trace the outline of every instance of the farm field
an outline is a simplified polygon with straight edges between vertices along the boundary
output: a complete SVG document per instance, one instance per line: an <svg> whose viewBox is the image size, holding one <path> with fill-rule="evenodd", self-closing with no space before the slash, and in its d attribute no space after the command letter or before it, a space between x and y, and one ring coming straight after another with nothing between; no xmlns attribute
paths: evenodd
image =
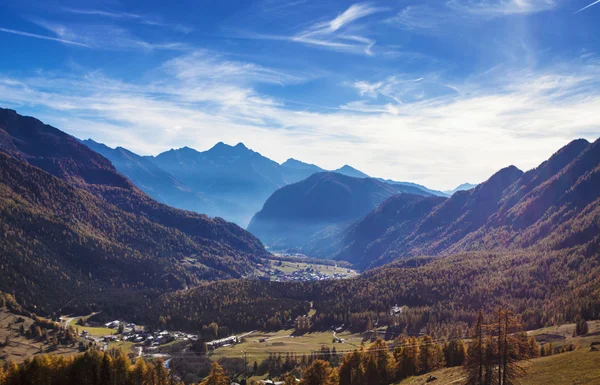
<svg viewBox="0 0 600 385"><path fill-rule="evenodd" d="M289 274L299 270L313 269L316 272L325 273L331 275L338 273L348 278L359 274L356 271L346 267L307 263L301 262L294 262L282 261L270 260L271 269L278 270L284 273Z"/></svg>
<svg viewBox="0 0 600 385"><path fill-rule="evenodd" d="M303 355L318 350L324 345L331 348L335 347L337 351L348 350L353 350L361 345L362 339L361 335L344 332L337 334L338 337L344 339L345 343L332 343L333 337L332 332L322 332L310 333L300 336L292 336L293 329L273 333L257 332L245 337L245 342L228 347L224 347L217 349L209 355L212 361L217 361L222 358L238 358L243 355L243 352L248 352L248 362L260 362L268 357L270 353L280 353L284 355L288 353ZM260 343L261 338L266 340Z"/></svg>

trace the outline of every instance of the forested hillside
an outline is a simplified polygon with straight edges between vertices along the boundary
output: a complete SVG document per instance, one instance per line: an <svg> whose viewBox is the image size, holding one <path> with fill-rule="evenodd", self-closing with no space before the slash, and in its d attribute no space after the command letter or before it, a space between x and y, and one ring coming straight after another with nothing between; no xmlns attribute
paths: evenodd
<svg viewBox="0 0 600 385"><path fill-rule="evenodd" d="M124 305L121 298L126 292L130 298L137 292L150 290L161 292L189 287L207 279L239 277L252 271L261 258L268 255L259 240L238 226L220 219L175 209L155 201L139 190L113 168L108 160L89 149L74 138L33 118L23 117L13 111L1 109L0 114L0 226L1 233L0 265L3 272L0 290L15 294L20 303L48 312L67 306L93 306L99 300L107 307Z"/></svg>
<svg viewBox="0 0 600 385"><path fill-rule="evenodd" d="M448 199L439 198L413 199L401 196L390 199L364 218L349 227L343 232L334 234L329 237L325 250L314 250L316 255L347 260L355 263L364 269L384 264L400 258L423 255L442 255L468 251L495 251L535 248L536 252L542 250L567 248L590 241L600 231L600 222L598 210L600 203L600 141L591 144L584 140L577 140L562 148L548 160L536 168L524 173L513 166L500 170L485 182L470 190L457 192Z"/></svg>
<svg viewBox="0 0 600 385"><path fill-rule="evenodd" d="M473 252L444 257L408 259L370 271L354 279L300 283L287 282L227 281L200 286L194 289L162 296L160 307L155 307L146 318L156 322L165 321L167 327L198 330L214 321L231 331L242 331L257 328L274 328L291 320L294 315L312 303L316 313L311 321L313 330L325 330L343 325L357 332L368 330L374 326L391 326L389 333L418 333L422 330L449 338L462 337L469 325L473 323L479 310L491 311L501 304L521 316L526 330L573 321L579 317L592 320L600 317L600 241L596 239L590 243L573 249L538 253L521 251L499 253ZM391 316L390 309L395 305L405 307L401 314Z"/></svg>

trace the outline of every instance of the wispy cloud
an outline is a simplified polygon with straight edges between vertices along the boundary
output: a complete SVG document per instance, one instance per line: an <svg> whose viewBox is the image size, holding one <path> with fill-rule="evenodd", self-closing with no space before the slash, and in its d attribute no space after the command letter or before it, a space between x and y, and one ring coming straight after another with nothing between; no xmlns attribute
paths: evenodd
<svg viewBox="0 0 600 385"><path fill-rule="evenodd" d="M150 42L137 37L132 34L127 30L118 26L101 24L74 24L66 25L39 19L32 19L31 21L56 35L56 37L48 39L68 44L73 44L95 49L106 50L117 50L121 51L134 50L152 51L155 50L184 50L189 48L186 44L177 42Z"/></svg>
<svg viewBox="0 0 600 385"><path fill-rule="evenodd" d="M89 45L79 42L61 38L42 35L28 32L10 29L0 27L0 31L3 32L18 35L40 39L45 40L54 41L66 44L71 45L88 48L92 48Z"/></svg>
<svg viewBox="0 0 600 385"><path fill-rule="evenodd" d="M365 36L365 25L356 23L361 19L373 14L387 10L387 8L377 7L367 3L358 3L352 5L343 12L334 18L323 21L314 22L300 31L290 35L282 35L251 33L246 32L242 34L243 38L289 41L299 43L318 48L351 53L371 55L374 53L372 49L376 42L375 40L369 37Z"/></svg>
<svg viewBox="0 0 600 385"><path fill-rule="evenodd" d="M371 48L375 44L375 40L360 35L348 29L351 24L360 19L375 13L380 12L385 9L363 3L354 4L342 13L333 19L327 21L315 23L305 30L292 37L291 40L302 43L307 44L335 49L347 50L353 52L361 52L370 55L372 54Z"/></svg>
<svg viewBox="0 0 600 385"><path fill-rule="evenodd" d="M486 17L493 17L520 14L531 14L552 9L556 6L556 0L449 0L448 6L460 12L464 12Z"/></svg>
<svg viewBox="0 0 600 385"><path fill-rule="evenodd" d="M580 9L573 14L576 14L585 10L595 5L600 4L600 0L598 0Z"/></svg>
<svg viewBox="0 0 600 385"><path fill-rule="evenodd" d="M198 80L205 81L217 81L240 84L248 84L267 83L284 85L302 82L308 78L308 75L302 74L292 74L252 63L227 59L222 55L215 52L210 52L203 50L197 50L189 54L177 57L168 61L163 64L163 68L176 77L187 82L193 82Z"/></svg>
<svg viewBox="0 0 600 385"><path fill-rule="evenodd" d="M96 9L91 9L71 8L65 7L61 9L65 12L71 13L79 15L95 16L119 20L130 20L142 24L157 26L167 27L183 33L189 33L193 31L193 28L182 24L171 24L163 22L159 19L148 16L135 13L123 12L108 11Z"/></svg>
<svg viewBox="0 0 600 385"><path fill-rule="evenodd" d="M259 83L289 84L303 81L303 76L203 52L196 52L167 61L153 71L151 80L144 83L126 82L93 72L70 76L45 73L18 79L0 75L0 101L25 111L35 106L38 116L81 138L90 137L114 146L121 145L143 154L157 153L171 147L190 146L203 150L218 141L241 142L280 162L291 156L309 160L329 169L337 167L352 154L353 164L371 174L391 178L417 181L438 188L452 187L465 179L483 180L498 169L512 163L525 169L533 167L571 139L582 136L592 139L598 135L600 92L600 64L592 57L581 63L567 63L536 71L495 70L450 86L440 75L424 74L423 79L400 75L349 84L356 90L357 100L333 110L293 109L288 103L257 91ZM429 93L430 87L443 87L453 91L441 96L437 92Z"/></svg>

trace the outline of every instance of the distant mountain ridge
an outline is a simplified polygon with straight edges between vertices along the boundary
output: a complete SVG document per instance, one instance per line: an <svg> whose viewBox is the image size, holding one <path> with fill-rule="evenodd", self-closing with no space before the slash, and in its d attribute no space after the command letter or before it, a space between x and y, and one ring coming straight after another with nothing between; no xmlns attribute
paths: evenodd
<svg viewBox="0 0 600 385"><path fill-rule="evenodd" d="M449 196L453 195L455 192L469 190L474 188L478 185L474 184L468 183L463 183L452 190L448 190L444 191L443 192Z"/></svg>
<svg viewBox="0 0 600 385"><path fill-rule="evenodd" d="M120 147L113 149L89 139L82 142L110 160L120 172L128 177L141 189L156 199L174 207L225 218L245 227L256 212L260 210L269 196L279 188L303 180L316 173L328 171L316 165L307 163L291 158L280 164L248 148L242 143L232 146L219 142L207 151L200 151L187 147L167 151L155 156L140 156ZM368 178L368 175L346 164L333 172L357 178ZM444 196L445 194L417 184L380 179L383 183L396 184L417 188L430 194Z"/></svg>

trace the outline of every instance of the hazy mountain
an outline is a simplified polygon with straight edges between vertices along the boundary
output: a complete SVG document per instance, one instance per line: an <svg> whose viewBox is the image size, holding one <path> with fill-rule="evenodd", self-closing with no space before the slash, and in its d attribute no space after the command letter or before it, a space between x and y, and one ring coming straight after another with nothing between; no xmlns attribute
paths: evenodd
<svg viewBox="0 0 600 385"><path fill-rule="evenodd" d="M340 168L332 171L333 172L352 177L357 178L369 178L369 176L361 171L358 170L348 165L345 165Z"/></svg>
<svg viewBox="0 0 600 385"><path fill-rule="evenodd" d="M0 262L3 271L0 290L19 293L19 297L29 305L37 304L40 310L49 310L70 303L73 307L78 303L87 306L103 299L118 307L119 290L127 288L128 296L143 290L173 290L196 284L205 279L236 277L253 271L256 262L267 253L258 239L239 227L226 221L172 208L157 202L141 191L115 169L108 160L70 136L33 118L21 116L12 110L0 109L0 223L4 236L0 249Z"/></svg>
<svg viewBox="0 0 600 385"><path fill-rule="evenodd" d="M430 189L422 185L410 182L402 182L390 180L391 179L375 178L385 183L386 183L394 185L400 185L410 187L414 187L432 195L446 197L450 195L445 192L443 192L435 190Z"/></svg>
<svg viewBox="0 0 600 385"><path fill-rule="evenodd" d="M241 143L231 146L220 142L207 151L200 152L187 147L162 153L155 157L151 158L154 163L183 183L193 191L201 194L218 206L217 215L224 217L241 225L246 226L253 214L258 211L271 193L286 184L280 165L256 152L249 149Z"/></svg>
<svg viewBox="0 0 600 385"><path fill-rule="evenodd" d="M245 227L254 214L260 210L268 197L280 187L301 181L316 173L327 171L316 165L307 163L291 158L280 165L259 153L247 148L242 142L232 146L219 142L209 150L201 152L188 147L166 151L156 156L140 156L121 147L114 149L92 140L85 140L85 144L111 161L119 172L127 176L134 184L157 200L175 207L224 218ZM405 186L398 191L413 192L417 194L425 193L444 196L445 194L414 183L379 179L384 183ZM366 174L347 165L333 172L359 178L370 178Z"/></svg>
<svg viewBox="0 0 600 385"><path fill-rule="evenodd" d="M426 187L415 183L409 182L405 182L395 181L390 179L378 178L374 178L380 181L389 184L396 185L400 185L408 187L413 187L432 195L443 196L449 196L444 192L429 189ZM333 171L334 172L353 177L358 178L372 178L363 172L352 167L348 165L344 165L344 166L338 169Z"/></svg>
<svg viewBox="0 0 600 385"><path fill-rule="evenodd" d="M402 191L426 195L427 194L417 188L401 186L393 186L371 178L354 178L336 172L317 173L300 182L286 186L276 191L266 202L262 210L253 217L248 229L268 245L278 248L291 248L304 246L310 238L329 227L338 227L364 216L386 199Z"/></svg>
<svg viewBox="0 0 600 385"><path fill-rule="evenodd" d="M313 164L308 164L292 158L290 158L281 164L282 171L284 175L284 179L287 184L295 183L307 178L313 174L326 171L325 170Z"/></svg>
<svg viewBox="0 0 600 385"><path fill-rule="evenodd" d="M449 196L453 195L455 192L459 191L463 191L472 189L476 187L478 185L474 184L468 183L464 183L451 190L442 191Z"/></svg>
<svg viewBox="0 0 600 385"><path fill-rule="evenodd" d="M389 199L374 211L324 244L335 244L335 248L317 254L354 261L364 268L385 263L398 258L422 255L437 255L466 251L489 250L503 250L509 248L563 248L585 243L596 237L600 229L600 141L590 144L584 140L577 140L564 147L540 166L525 173L512 166L499 171L485 182L472 189L457 192L447 199L400 196Z"/></svg>
<svg viewBox="0 0 600 385"><path fill-rule="evenodd" d="M151 158L140 156L126 149L119 147L114 149L102 144L89 139L81 142L93 150L110 160L117 170L128 178L140 189L159 201L174 207L193 211L206 214L211 216L215 216L219 214L216 204L197 192L195 192L188 186L179 181L172 175L156 165Z"/></svg>

